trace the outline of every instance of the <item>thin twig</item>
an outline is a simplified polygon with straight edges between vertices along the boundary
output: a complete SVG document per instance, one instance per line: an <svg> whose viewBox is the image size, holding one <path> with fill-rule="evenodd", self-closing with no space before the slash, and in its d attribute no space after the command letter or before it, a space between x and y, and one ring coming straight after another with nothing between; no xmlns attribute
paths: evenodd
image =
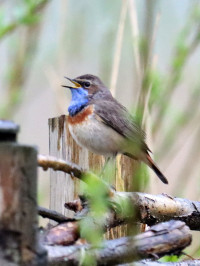
<svg viewBox="0 0 200 266"><path fill-rule="evenodd" d="M7 87L7 95L0 108L0 116L4 118L11 118L16 109L22 101L24 85L29 73L33 62L32 58L34 56L39 38L36 38L36 35L39 36L39 31L41 24L41 20L34 23L29 23L27 26L25 23L27 17L29 18L34 15L40 10L44 8L48 2L47 0L41 0L34 3L30 8L30 5L26 4L27 10L21 15L22 17L18 18L17 22L13 22L9 25L5 26L1 25L0 30L0 39L4 37L6 34L10 33L23 23L26 27L20 29L20 30L16 36L19 40L19 45L12 47L12 50L7 76L9 76Z"/></svg>
<svg viewBox="0 0 200 266"><path fill-rule="evenodd" d="M23 20L24 22L28 15L29 16L33 15L43 8L49 1L50 0L40 0L33 4L32 7L27 9L25 13L19 18L7 25L1 28L0 33L0 40L6 35L11 33L19 26L26 23L23 22Z"/></svg>
<svg viewBox="0 0 200 266"><path fill-rule="evenodd" d="M159 98L159 104L155 118L155 121L153 129L153 134L157 134L156 133L161 126L161 125L164 120L163 118L170 105L169 104L172 98L174 92L179 82L180 82L184 67L192 54L197 48L200 42L200 24L196 22L198 22L197 18L194 19L192 18L193 21L191 23L191 17L190 17L186 24L185 28L181 32L180 36L184 35L184 43L181 39L182 45L180 49L180 45L177 46L175 50L173 59L171 65L170 74L169 72L168 79L164 82L165 84L164 89L162 94ZM195 33L193 39L188 41L187 38L189 38L191 32L194 28L197 23L197 28ZM179 62L178 67L176 63L178 60ZM200 8L196 5L194 6L198 9ZM192 16L194 11L195 10L192 10ZM180 63L181 60L181 65Z"/></svg>
<svg viewBox="0 0 200 266"><path fill-rule="evenodd" d="M190 146L190 150L183 166L181 169L179 176L178 176L176 184L174 186L173 190L173 194L180 195L180 192L183 196L184 195L185 189L188 188L188 181L190 180L191 183L192 171L193 169L194 171L196 164L200 163L198 161L198 160L200 152L200 140L199 142L200 136L200 126L196 135L194 138L192 145ZM180 181L181 179L181 183Z"/></svg>
<svg viewBox="0 0 200 266"><path fill-rule="evenodd" d="M133 46L134 58L136 73L136 77L138 81L137 82L137 83L140 88L141 76L141 68L139 46L139 35L138 22L136 9L135 2L134 0L129 0L129 13L130 17L132 34L133 38Z"/></svg>
<svg viewBox="0 0 200 266"><path fill-rule="evenodd" d="M143 49L141 52L141 67L142 69L141 84L139 92L137 105L136 112L136 117L139 123L139 124L144 126L144 122L145 108L147 105L150 93L149 94L151 87L149 76L151 69L151 64L152 52L153 44L155 40L155 33L157 28L158 20L159 22L158 17L156 20L157 24L154 23L155 2L151 1L146 1L146 5L145 5L147 16L146 15L145 26L145 31L143 39Z"/></svg>
<svg viewBox="0 0 200 266"><path fill-rule="evenodd" d="M49 218L47 219L53 220L59 223L65 222L69 222L74 221L76 220L72 218L67 218L67 217L55 211L47 209L47 208L42 207L38 207L38 214L44 218Z"/></svg>
<svg viewBox="0 0 200 266"><path fill-rule="evenodd" d="M116 85L118 77L119 67L120 60L121 56L121 52L123 39L123 35L125 23L127 13L128 5L128 0L123 0L122 5L120 17L118 29L116 43L115 49L114 58L112 69L111 80L111 91L114 97L116 93Z"/></svg>
<svg viewBox="0 0 200 266"><path fill-rule="evenodd" d="M167 149L168 157L173 158L173 157L180 149L180 145L177 140L182 139L185 141L188 137L184 135L183 137L183 133L187 132L187 130L192 128L192 132L193 130L192 125L199 124L195 122L199 120L198 108L199 108L200 95L199 84L198 83L195 89L191 94L189 99L187 105L183 111L178 117L172 124L168 130L160 147L160 151L157 155L161 161ZM190 136L191 132L189 132L188 136Z"/></svg>

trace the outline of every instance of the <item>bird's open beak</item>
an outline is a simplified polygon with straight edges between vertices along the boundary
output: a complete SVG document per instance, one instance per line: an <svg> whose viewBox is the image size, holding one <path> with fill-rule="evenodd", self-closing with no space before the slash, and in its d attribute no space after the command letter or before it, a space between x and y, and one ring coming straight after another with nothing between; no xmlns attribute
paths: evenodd
<svg viewBox="0 0 200 266"><path fill-rule="evenodd" d="M67 77L64 77L67 79L75 85L76 86L72 86L62 85L62 87L65 87L70 89L71 88L76 88L74 89L82 87L81 86L79 83L74 80Z"/></svg>

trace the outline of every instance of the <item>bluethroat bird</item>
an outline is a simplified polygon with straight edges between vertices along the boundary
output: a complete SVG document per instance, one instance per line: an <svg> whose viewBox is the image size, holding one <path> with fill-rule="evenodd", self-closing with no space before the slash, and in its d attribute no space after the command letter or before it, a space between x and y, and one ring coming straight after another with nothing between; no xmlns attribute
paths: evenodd
<svg viewBox="0 0 200 266"><path fill-rule="evenodd" d="M150 150L145 142L145 134L137 124L124 106L123 106L114 98L109 90L98 77L90 74L85 74L74 79L66 78L74 85L70 86L62 85L65 87L71 89L72 99L68 109L69 113L68 120L69 129L72 136L79 145L85 147L95 153L109 157L115 156L119 153L126 155L136 160L142 161L146 164L153 170L163 183L168 184L166 177L160 171L150 156Z"/></svg>

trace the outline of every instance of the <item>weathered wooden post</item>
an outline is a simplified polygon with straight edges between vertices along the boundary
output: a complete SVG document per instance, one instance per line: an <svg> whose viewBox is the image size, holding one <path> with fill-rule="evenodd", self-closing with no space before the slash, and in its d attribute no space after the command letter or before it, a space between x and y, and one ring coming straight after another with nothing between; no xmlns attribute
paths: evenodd
<svg viewBox="0 0 200 266"><path fill-rule="evenodd" d="M21 145L16 143L16 139L18 130L18 126L12 122L0 120L0 266L14 266L25 265L29 266L36 265L34 266L46 265L46 252L39 246L37 236L38 225L37 220L37 151L34 147L26 145Z"/></svg>
<svg viewBox="0 0 200 266"><path fill-rule="evenodd" d="M49 154L58 158L66 159L75 163L86 169L92 168L98 170L103 164L104 160L103 156L93 155L86 149L79 147L72 138L69 132L67 124L67 116L62 115L62 116L54 118L49 119ZM79 195L77 190L79 182L76 178L74 178L67 174L57 171L50 170L50 209L55 210L71 218L74 213L64 208L64 203L74 200Z"/></svg>
<svg viewBox="0 0 200 266"><path fill-rule="evenodd" d="M100 170L104 164L105 158L102 156L97 155L90 152L87 149L79 147L72 138L69 132L67 122L67 116L63 115L62 116L49 119L49 154L58 158L66 159L75 163L86 169ZM73 201L77 196L77 190L78 182L76 178L70 177L70 175L58 171L56 172L51 169L50 176L50 209L55 210L69 217L74 213L64 208L64 203L66 202ZM112 185L116 188L117 191L130 191L133 177L133 173L137 163L130 159L125 156L118 156L116 160L116 171L114 180ZM126 230L124 226L111 230L108 234L108 238L120 237L126 235Z"/></svg>

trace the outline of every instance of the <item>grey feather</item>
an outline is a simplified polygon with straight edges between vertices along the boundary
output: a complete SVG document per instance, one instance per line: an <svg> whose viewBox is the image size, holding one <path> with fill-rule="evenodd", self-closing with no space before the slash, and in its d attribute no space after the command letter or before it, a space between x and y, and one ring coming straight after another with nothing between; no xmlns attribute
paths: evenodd
<svg viewBox="0 0 200 266"><path fill-rule="evenodd" d="M139 126L134 119L127 110L126 108L116 101L113 97L109 97L108 99L103 101L99 99L99 101L95 99L95 109L94 111L97 116L99 116L103 123L114 130L127 139L141 147L144 151L150 151L148 147L145 142L145 134L144 132Z"/></svg>

